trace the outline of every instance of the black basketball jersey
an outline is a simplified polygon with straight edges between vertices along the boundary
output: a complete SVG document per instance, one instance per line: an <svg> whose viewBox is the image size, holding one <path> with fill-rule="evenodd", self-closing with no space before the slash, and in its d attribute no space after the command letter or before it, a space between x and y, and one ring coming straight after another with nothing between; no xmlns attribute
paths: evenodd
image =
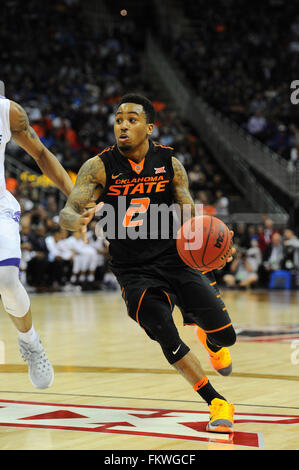
<svg viewBox="0 0 299 470"><path fill-rule="evenodd" d="M122 155L116 145L105 149L97 156L104 162L106 173L106 184L99 200L105 203L100 221L104 231L105 236L110 243L110 254L112 258L112 266L125 265L138 265L146 263L158 257L164 253L175 251L175 241L173 236L174 226L173 213L170 209L173 203L172 181L174 174L172 163L173 149L150 141L148 153L142 161L138 164Z"/></svg>

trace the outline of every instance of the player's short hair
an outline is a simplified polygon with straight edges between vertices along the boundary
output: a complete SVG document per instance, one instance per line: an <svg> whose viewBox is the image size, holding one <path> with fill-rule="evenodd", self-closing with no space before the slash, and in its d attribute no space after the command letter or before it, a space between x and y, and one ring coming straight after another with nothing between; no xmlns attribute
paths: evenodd
<svg viewBox="0 0 299 470"><path fill-rule="evenodd" d="M154 123L156 116L156 112L154 107L152 103L149 99L142 95L133 93L128 93L123 96L120 100L118 104L118 107L123 104L126 103L133 103L142 105L146 116L146 122L149 123Z"/></svg>

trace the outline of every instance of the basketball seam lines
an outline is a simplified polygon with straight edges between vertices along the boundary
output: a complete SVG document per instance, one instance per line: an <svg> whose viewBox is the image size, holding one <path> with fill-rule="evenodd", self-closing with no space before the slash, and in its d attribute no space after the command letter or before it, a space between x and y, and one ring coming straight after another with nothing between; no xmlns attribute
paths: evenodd
<svg viewBox="0 0 299 470"><path fill-rule="evenodd" d="M221 252L216 256L218 257L216 257L212 260L209 262L211 263L217 259L220 258L220 257L225 249L226 249L226 245L227 239L226 241ZM227 237L228 239L228 232L226 232Z"/></svg>
<svg viewBox="0 0 299 470"><path fill-rule="evenodd" d="M190 246L189 242L190 238L189 237L191 228L191 224L189 224L188 240L188 244L189 252L192 258L194 263L198 268L200 270L202 269L197 263L194 258L192 252L191 248L190 250Z"/></svg>
<svg viewBox="0 0 299 470"><path fill-rule="evenodd" d="M185 262L185 264L192 268L192 267L188 260L186 260L188 259L183 256L185 255L183 255L181 250L179 250L179 254L184 262Z"/></svg>
<svg viewBox="0 0 299 470"><path fill-rule="evenodd" d="M205 245L202 256L201 259L202 257L202 262L204 266L208 266L208 265L204 263L204 256L207 248L208 240L209 242L210 232L213 220L211 216L210 218L210 225L207 239Z"/></svg>
<svg viewBox="0 0 299 470"><path fill-rule="evenodd" d="M207 267L216 260L221 257L221 256L223 252L226 248L228 236L229 236L227 232L226 233L226 237L227 237L226 241L223 246L222 251L215 258L210 261L209 260L209 264L205 264L203 260L204 260L205 253L206 251L210 236L210 232L212 225L213 220L211 216L210 220L210 224L208 236L203 251L202 258L201 256L203 266ZM188 238L188 250L195 265L201 272L202 268L203 267L200 267L194 258L190 246L189 241L189 237L191 228L191 224L189 227ZM180 254L184 260L184 261L189 267L194 268L185 257L181 252ZM217 269L216 266L215 268L211 268L213 269Z"/></svg>

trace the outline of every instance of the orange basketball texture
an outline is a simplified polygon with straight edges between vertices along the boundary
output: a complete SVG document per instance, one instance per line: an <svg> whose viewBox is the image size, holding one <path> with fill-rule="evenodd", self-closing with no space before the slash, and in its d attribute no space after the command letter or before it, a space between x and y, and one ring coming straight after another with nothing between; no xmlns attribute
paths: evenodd
<svg viewBox="0 0 299 470"><path fill-rule="evenodd" d="M222 266L229 252L231 241L231 234L229 229L226 224L216 217L208 215L204 215L189 219L178 231L176 243L178 253L182 260L189 266L194 269L202 271L216 269ZM202 230L202 245L194 248L193 246L196 235L194 233L195 227Z"/></svg>

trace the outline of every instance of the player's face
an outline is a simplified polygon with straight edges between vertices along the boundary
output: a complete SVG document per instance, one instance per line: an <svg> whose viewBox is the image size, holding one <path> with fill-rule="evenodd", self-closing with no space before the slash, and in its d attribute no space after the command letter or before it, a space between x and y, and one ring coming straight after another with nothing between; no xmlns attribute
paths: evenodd
<svg viewBox="0 0 299 470"><path fill-rule="evenodd" d="M121 151L126 152L134 150L143 144L147 140L153 129L153 124L148 124L146 121L146 117L142 105L131 103L123 103L118 109L115 116L114 131L115 136L118 147Z"/></svg>

